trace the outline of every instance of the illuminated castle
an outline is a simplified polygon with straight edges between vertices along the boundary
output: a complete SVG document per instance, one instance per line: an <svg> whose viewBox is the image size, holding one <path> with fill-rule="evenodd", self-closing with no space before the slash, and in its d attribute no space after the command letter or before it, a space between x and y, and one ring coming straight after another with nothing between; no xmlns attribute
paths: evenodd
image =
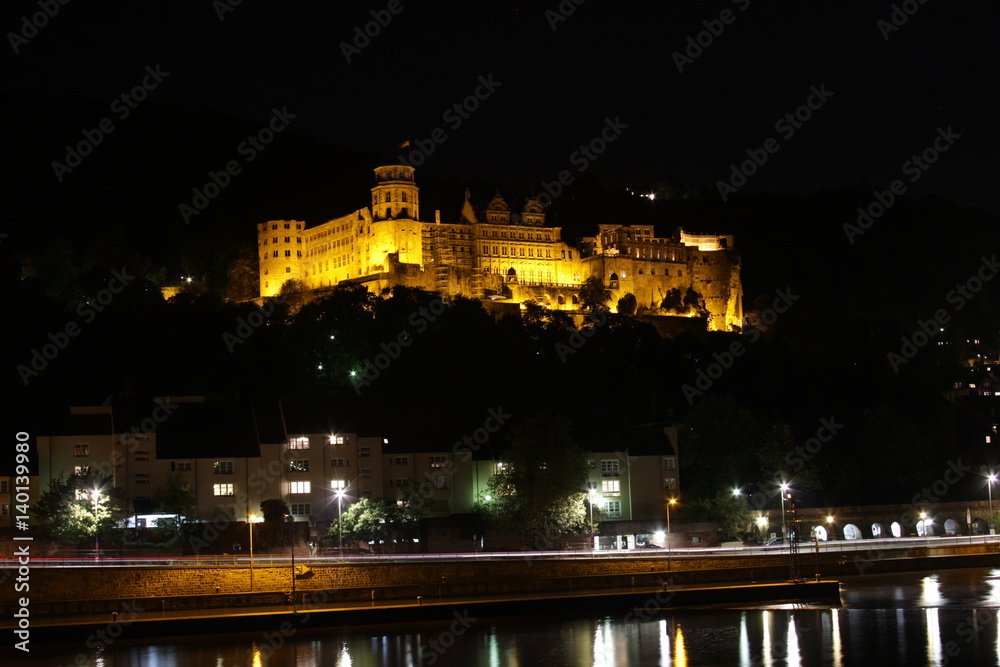
<svg viewBox="0 0 1000 667"><path fill-rule="evenodd" d="M732 235L689 235L679 228L671 238L655 238L652 225L601 224L597 236L580 238L578 247L562 241L560 227L546 226L544 209L537 199L529 198L519 214L497 193L480 219L469 200L468 190L459 223L443 223L438 210L433 223L420 220L419 193L412 166L393 165L376 168L371 205L311 228L301 221L276 220L258 224L261 297L274 296L288 280L300 281L313 291L323 291L343 281L360 282L376 293L397 283L440 293L517 303L533 300L551 309L579 310L579 288L590 276L600 276L612 294L611 308L628 292L634 295L639 306L651 309L648 314L671 314L659 308L671 289L697 292L709 330L726 331L741 326L743 314L739 255L735 252Z"/></svg>

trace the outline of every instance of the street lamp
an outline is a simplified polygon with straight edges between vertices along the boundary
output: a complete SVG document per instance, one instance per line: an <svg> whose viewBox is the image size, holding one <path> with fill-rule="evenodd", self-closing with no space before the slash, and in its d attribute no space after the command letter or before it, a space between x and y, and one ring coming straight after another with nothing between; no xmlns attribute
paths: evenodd
<svg viewBox="0 0 1000 667"><path fill-rule="evenodd" d="M253 593L254 583L254 572L253 535L253 525L256 521L256 517L253 513L248 516L248 521L250 536L249 544L250 548L250 589Z"/></svg>
<svg viewBox="0 0 1000 667"><path fill-rule="evenodd" d="M339 543L339 549L341 558L343 558L343 542L342 519L342 497L344 493L344 488L340 488L335 491L338 503L338 521Z"/></svg>
<svg viewBox="0 0 1000 667"><path fill-rule="evenodd" d="M927 515L927 511L922 511L920 514L921 519L921 523L923 530L925 538L925 545L929 548L928 524Z"/></svg>
<svg viewBox="0 0 1000 667"><path fill-rule="evenodd" d="M589 492L589 503L590 525L591 529L590 534L590 544L592 551L594 548L594 534L593 511L594 498L597 491L593 488L590 488L588 494Z"/></svg>
<svg viewBox="0 0 1000 667"><path fill-rule="evenodd" d="M294 526L294 516L286 514L284 518L286 522L290 524L291 528L291 567L292 601L292 612L295 613L296 609L296 576L294 552L295 533Z"/></svg>
<svg viewBox="0 0 1000 667"><path fill-rule="evenodd" d="M667 531L666 539L668 554L668 571L670 568L671 549L670 538L671 531L670 524L670 506L676 504L677 500L674 498L670 498L666 505Z"/></svg>
<svg viewBox="0 0 1000 667"><path fill-rule="evenodd" d="M91 493L91 497L93 501L94 509L95 548L95 561L99 559L99 541L98 524L99 508L100 492L95 489Z"/></svg>
<svg viewBox="0 0 1000 667"><path fill-rule="evenodd" d="M833 525L834 521L834 517L832 515L828 515L826 519L829 527L828 532L828 537L827 539L832 541L834 536L832 532L834 528Z"/></svg>
<svg viewBox="0 0 1000 667"><path fill-rule="evenodd" d="M781 493L782 521L782 542L784 543L787 539L787 532L785 516L785 503L786 495L789 489L788 483L782 483L780 487ZM788 495L790 499L790 494L788 494Z"/></svg>
<svg viewBox="0 0 1000 667"><path fill-rule="evenodd" d="M991 535L995 533L994 526L994 516L992 506L992 484L997 480L997 475L995 473L988 475L989 503L989 521L988 526Z"/></svg>

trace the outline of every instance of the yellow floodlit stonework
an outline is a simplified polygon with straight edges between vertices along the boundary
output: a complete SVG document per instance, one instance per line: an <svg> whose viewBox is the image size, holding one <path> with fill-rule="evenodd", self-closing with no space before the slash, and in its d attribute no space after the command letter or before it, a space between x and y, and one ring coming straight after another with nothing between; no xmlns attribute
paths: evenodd
<svg viewBox="0 0 1000 667"><path fill-rule="evenodd" d="M321 292L345 281L360 282L376 293L397 284L433 291L446 296L458 295L519 304L531 299L552 309L579 310L579 288L590 276L600 276L612 295L612 309L620 297L632 292L640 306L652 309L648 314L673 315L658 308L669 290L676 288L683 295L691 287L703 297L708 330L725 331L740 327L743 315L739 257L731 235L691 235L679 229L669 238L655 237L652 225L600 224L597 236L580 238L575 246L562 241L560 227L547 226L545 210L535 198L528 199L521 211L513 211L499 192L480 215L473 209L468 192L458 222L442 222L439 210L431 222L421 221L418 189L412 166L391 165L375 168L376 184L371 190L371 205L313 227L300 220L274 220L258 224L261 297L275 296L288 280L300 281L310 290Z"/></svg>

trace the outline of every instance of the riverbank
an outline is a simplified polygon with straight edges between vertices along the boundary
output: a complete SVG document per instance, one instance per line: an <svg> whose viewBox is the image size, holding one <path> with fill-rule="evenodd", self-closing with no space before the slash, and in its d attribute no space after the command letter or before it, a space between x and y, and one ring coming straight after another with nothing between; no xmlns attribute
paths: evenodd
<svg viewBox="0 0 1000 667"><path fill-rule="evenodd" d="M321 591L308 594L294 607L285 605L249 610L241 607L198 611L159 611L138 606L125 606L120 612L100 616L69 615L31 621L30 632L32 642L48 644L81 643L88 646L111 641L237 632L273 633L286 639L304 629L343 628L403 623L447 621L454 625L485 618L539 614L592 613L631 613L639 619L664 609L703 607L717 605L738 606L788 602L802 603L811 601L839 604L839 584L835 581L816 581L704 587L685 586L605 591L586 591L563 595L526 595L465 599L416 599L405 604L382 602L328 604Z"/></svg>

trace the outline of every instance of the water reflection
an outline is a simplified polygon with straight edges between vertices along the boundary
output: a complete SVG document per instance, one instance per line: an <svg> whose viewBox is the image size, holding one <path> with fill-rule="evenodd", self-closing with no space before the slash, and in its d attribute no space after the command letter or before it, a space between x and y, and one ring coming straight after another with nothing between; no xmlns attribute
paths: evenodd
<svg viewBox="0 0 1000 667"><path fill-rule="evenodd" d="M926 633L926 654L927 664L935 666L941 665L942 653L942 648L940 630L939 613L939 609L925 609Z"/></svg>
<svg viewBox="0 0 1000 667"><path fill-rule="evenodd" d="M841 643L839 619L840 610L832 608L829 612L830 617L831 639L832 654L834 667L841 667L843 663L843 659Z"/></svg>
<svg viewBox="0 0 1000 667"><path fill-rule="evenodd" d="M674 665L677 667L687 667L687 654L685 645L683 632L680 625L678 624L675 635L675 644L674 648L675 656L675 660Z"/></svg>
<svg viewBox="0 0 1000 667"><path fill-rule="evenodd" d="M790 667L800 667L801 663L801 657L799 647L798 637L795 624L795 616L789 613L786 644L786 664Z"/></svg>
<svg viewBox="0 0 1000 667"><path fill-rule="evenodd" d="M920 602L921 606L927 606L931 607L940 605L942 600L938 574L927 576L921 580L921 595Z"/></svg>

